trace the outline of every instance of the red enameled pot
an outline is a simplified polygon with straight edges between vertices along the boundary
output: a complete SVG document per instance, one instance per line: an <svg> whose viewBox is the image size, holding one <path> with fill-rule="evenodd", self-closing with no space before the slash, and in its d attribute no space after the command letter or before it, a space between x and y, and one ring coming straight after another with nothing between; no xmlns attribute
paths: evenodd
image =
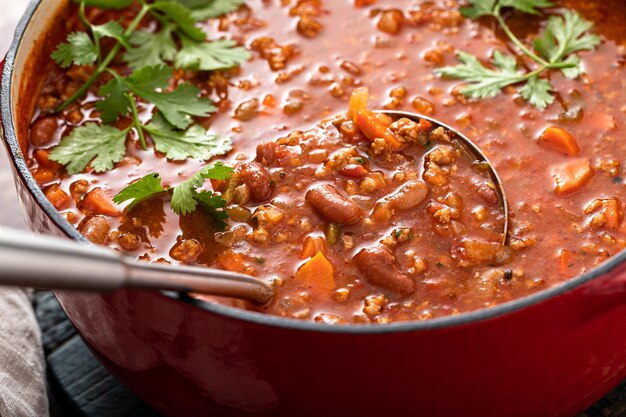
<svg viewBox="0 0 626 417"><path fill-rule="evenodd" d="M196 301L175 294L145 291L121 291L107 295L60 292L56 294L67 314L94 353L125 384L156 409L169 416L367 416L572 416L595 402L626 377L626 252L622 252L592 271L538 294L480 311L421 322L335 327L279 318ZM60 235L80 241L85 240L48 202L27 169L24 157L27 127L43 67L36 57L49 46L51 36L43 36L51 22L58 18L67 1L33 1L17 29L15 41L7 56L1 83L2 126L5 142L11 156L19 196L28 225L35 232Z"/></svg>

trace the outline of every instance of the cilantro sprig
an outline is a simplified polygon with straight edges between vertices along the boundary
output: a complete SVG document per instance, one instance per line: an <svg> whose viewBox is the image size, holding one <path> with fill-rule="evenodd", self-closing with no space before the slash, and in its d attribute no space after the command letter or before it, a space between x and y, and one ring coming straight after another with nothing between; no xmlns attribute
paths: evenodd
<svg viewBox="0 0 626 417"><path fill-rule="evenodd" d="M200 97L200 89L188 83L182 83L173 88L169 85L173 71L168 65L187 70L208 71L230 68L241 64L250 58L249 51L230 40L207 41L206 34L195 24L200 21L236 10L244 0L140 0L141 8L126 28L114 20L98 26L87 20L85 11L88 6L113 9L122 9L131 5L133 0L74 0L79 2L79 17L87 31L70 33L66 42L59 44L51 57L62 67L91 65L94 69L90 76L56 111L62 111L75 101L85 95L92 85L107 75L110 79L98 89L100 99L95 103L103 124L114 125L120 117L132 117L132 125L125 129L91 123L77 127L51 151L50 158L65 165L70 174L80 172L91 163L91 168L97 172L109 170L125 156L125 140L133 128L143 149L147 149L146 134L149 134L156 150L163 152L168 159L177 160L192 158L205 160L228 152L233 148L229 140L220 138L193 123L193 117L207 117L216 109L209 99ZM124 76L114 69L113 60L120 55L133 71L130 75ZM140 119L141 108L148 108L143 102L151 103L156 110L149 123ZM138 30L140 24L148 15L158 22L156 29ZM103 38L111 38L116 42L106 55L101 45Z"/></svg>
<svg viewBox="0 0 626 417"><path fill-rule="evenodd" d="M495 97L502 88L512 85L518 85L520 95L532 105L543 109L554 102L554 88L548 79L541 76L551 70L560 70L567 78L577 78L583 71L580 58L577 53L586 50L593 50L600 42L600 38L588 32L592 27L591 23L585 20L575 11L567 10L560 16L551 16L543 33L535 39L532 49L521 41L510 29L503 16L503 10L511 9L524 13L536 15L542 14L542 9L552 7L553 3L548 0L470 0L470 5L461 8L461 14L474 20L485 16L494 18L510 40L522 54L536 63L536 68L526 71L519 69L518 58L495 51L488 68L474 56L462 51L457 52L460 65L446 67L436 70L437 74L445 77L462 80L466 83L459 91L468 98L479 99Z"/></svg>
<svg viewBox="0 0 626 417"><path fill-rule="evenodd" d="M173 187L164 188L161 183L161 179L158 173L151 173L136 181L121 190L113 199L115 203L120 204L130 201L127 207L128 212L141 202L162 194L171 194L170 204L173 211L179 215L186 215L192 213L199 207L205 210L213 219L217 227L222 231L227 225L226 221L229 215L222 209L227 203L220 195L211 191L200 190L206 179L225 180L231 176L234 169L219 162L207 166L183 182Z"/></svg>

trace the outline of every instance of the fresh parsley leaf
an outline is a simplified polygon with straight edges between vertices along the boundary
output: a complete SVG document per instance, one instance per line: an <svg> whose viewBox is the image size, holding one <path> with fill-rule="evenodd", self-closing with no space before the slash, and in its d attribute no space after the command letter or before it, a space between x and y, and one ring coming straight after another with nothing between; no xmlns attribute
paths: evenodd
<svg viewBox="0 0 626 417"><path fill-rule="evenodd" d="M574 79L581 75L584 71L581 64L581 60L579 56L575 55L570 55L562 62L570 63L573 65L568 68L562 68L561 71L565 77L570 79Z"/></svg>
<svg viewBox="0 0 626 417"><path fill-rule="evenodd" d="M136 181L126 187L113 197L113 202L120 204L130 200L130 204L127 206L127 210L129 211L135 206L141 202L153 197L166 191L161 185L161 179L158 173L151 173Z"/></svg>
<svg viewBox="0 0 626 417"><path fill-rule="evenodd" d="M51 56L53 60L63 68L67 68L73 64L80 65L86 65L93 64L98 58L98 51L95 45L89 36L84 32L74 32L68 35L67 42L59 44Z"/></svg>
<svg viewBox="0 0 626 417"><path fill-rule="evenodd" d="M498 51L494 53L492 63L495 69L486 68L475 56L464 52L458 51L458 58L462 64L456 66L440 68L435 72L445 77L463 80L467 84L459 91L463 94L471 98L479 99L493 97L499 93L501 89L509 85L517 83L524 80L524 74L518 70L515 57L505 55Z"/></svg>
<svg viewBox="0 0 626 417"><path fill-rule="evenodd" d="M133 0L74 0L75 3L79 3L83 2L87 6L91 6L100 8L105 9L120 9L128 7L135 1Z"/></svg>
<svg viewBox="0 0 626 417"><path fill-rule="evenodd" d="M101 112L100 118L105 123L112 123L116 121L120 115L123 116L127 115L130 109L130 104L126 95L128 91L128 86L124 80L117 75L106 84L101 86L99 90L99 95L104 98L96 103L96 110Z"/></svg>
<svg viewBox="0 0 626 417"><path fill-rule="evenodd" d="M122 160L126 152L125 139L128 133L128 129L122 131L110 126L101 126L94 123L88 123L83 126L75 128L70 134L61 140L60 144L50 152L49 158L66 166L68 174L76 174L80 172L91 162L91 168L96 172L103 172L112 169L116 163Z"/></svg>
<svg viewBox="0 0 626 417"><path fill-rule="evenodd" d="M108 37L114 38L121 44L125 47L129 47L128 39L124 33L124 29L118 22L110 21L106 23L101 25L94 25L91 27L93 34L99 38Z"/></svg>
<svg viewBox="0 0 626 417"><path fill-rule="evenodd" d="M498 0L470 0L470 6L461 7L460 11L462 15L471 19L476 19L483 16L489 15L493 15Z"/></svg>
<svg viewBox="0 0 626 417"><path fill-rule="evenodd" d="M158 65L157 66L143 67L126 78L121 77L112 71L114 78L102 87L98 93L105 98L97 103L96 108L102 112L102 120L106 123L110 123L116 120L118 116L128 114L131 104L126 96L129 91L138 96L154 104L163 114L168 121L178 128L184 129L192 123L191 116L206 116L216 109L207 98L198 98L199 89L189 84L182 84L172 92L164 92L156 91L164 89L168 86L172 71L169 67Z"/></svg>
<svg viewBox="0 0 626 417"><path fill-rule="evenodd" d="M186 83L180 85L173 92L160 93L153 90L144 90L131 86L131 90L137 95L155 105L163 114L169 123L180 129L186 129L192 122L191 116L206 117L216 109L207 98L198 98L200 90L190 84Z"/></svg>
<svg viewBox="0 0 626 417"><path fill-rule="evenodd" d="M210 214L213 219L215 224L219 230L224 230L228 224L226 221L229 216L223 209L227 202L220 196L208 191L194 192L194 198L202 208Z"/></svg>
<svg viewBox="0 0 626 417"><path fill-rule="evenodd" d="M553 7L555 4L548 0L499 0L500 7L510 7L522 12L530 14L537 15L542 13L539 9Z"/></svg>
<svg viewBox="0 0 626 417"><path fill-rule="evenodd" d="M479 99L495 96L504 86L525 83L519 90L521 96L537 108L544 108L554 102L554 88L547 79L539 77L544 72L553 69L560 70L567 78L576 78L582 73L581 60L575 53L585 50L593 50L600 42L600 37L587 32L592 28L592 23L585 20L575 11L567 10L560 16L550 17L543 34L536 38L533 45L536 53L526 46L510 29L501 13L503 8L511 8L524 13L539 15L542 9L554 6L551 0L469 0L469 5L460 9L464 16L475 19L485 16L493 16L511 41L524 55L537 63L539 67L525 73L518 70L516 59L496 52L492 60L493 69L485 67L477 58L469 54L460 52L459 57L461 65L436 70L439 75L463 80L467 84L459 91L467 97Z"/></svg>
<svg viewBox="0 0 626 417"><path fill-rule="evenodd" d="M179 215L185 215L194 211L198 203L195 197L197 188L201 187L206 179L224 180L230 177L233 171L231 167L226 166L218 162L207 166L197 173L192 176L187 180L175 187L174 186L171 202L172 209Z"/></svg>
<svg viewBox="0 0 626 417"><path fill-rule="evenodd" d="M151 4L151 8L164 14L168 18L175 22L181 32L196 41L202 41L206 40L206 34L199 28L195 26L196 20L192 15L191 10L183 5L172 1L160 0L162 1L157 1Z"/></svg>
<svg viewBox="0 0 626 417"><path fill-rule="evenodd" d="M236 10L243 4L245 3L245 0L180 0L178 1L192 10L192 15L196 20L201 21L221 16Z"/></svg>
<svg viewBox="0 0 626 417"><path fill-rule="evenodd" d="M168 87L170 78L172 77L172 69L163 65L153 65L155 66L143 67L133 72L126 80L132 91L139 95L137 92L142 90L149 91L153 91L157 89L164 89Z"/></svg>
<svg viewBox="0 0 626 417"><path fill-rule="evenodd" d="M176 67L181 68L198 71L209 71L230 68L242 64L248 60L251 55L245 48L237 46L235 40L220 40L209 42L196 42L186 37L182 37L182 47L176 55Z"/></svg>
<svg viewBox="0 0 626 417"><path fill-rule="evenodd" d="M537 77L539 76L535 76L530 78L527 82L519 91L523 98L532 105L538 108L543 109L554 102L555 99L553 95L554 89L548 80Z"/></svg>
<svg viewBox="0 0 626 417"><path fill-rule="evenodd" d="M174 29L172 24L167 23L162 26L160 30L154 33L143 31L139 31L134 33L130 40L131 46L124 55L124 59L129 65L131 69L135 70L144 67L159 65L164 65L166 61L173 61L176 55L177 48L172 36Z"/></svg>
<svg viewBox="0 0 626 417"><path fill-rule="evenodd" d="M548 0L470 0L470 5L461 8L461 14L466 17L473 19L476 19L483 16L494 16L499 14L499 8L512 8L525 13L537 15L541 13L539 9L551 7L555 4Z"/></svg>
<svg viewBox="0 0 626 417"><path fill-rule="evenodd" d="M537 38L534 43L535 50L538 52L551 63L558 62L570 54L586 50L593 50L601 41L599 37L590 33L586 33L593 27L592 23L582 18L577 12L570 10L566 10L562 16L552 16L548 21L546 28L542 36Z"/></svg>
<svg viewBox="0 0 626 417"><path fill-rule="evenodd" d="M168 159L175 160L183 160L189 158L194 158L203 160L207 160L215 156L225 154L232 150L232 143L229 139L220 137L211 133L198 125L194 125L185 131L175 130L171 124L167 122L161 113L157 113L149 124L145 128L150 134L154 142L155 149L165 154Z"/></svg>

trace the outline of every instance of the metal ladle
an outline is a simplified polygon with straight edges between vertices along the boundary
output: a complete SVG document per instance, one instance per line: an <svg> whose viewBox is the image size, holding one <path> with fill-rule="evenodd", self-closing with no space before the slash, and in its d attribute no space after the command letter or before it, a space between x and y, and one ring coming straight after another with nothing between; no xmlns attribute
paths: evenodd
<svg viewBox="0 0 626 417"><path fill-rule="evenodd" d="M41 288L108 292L123 288L156 289L199 293L244 299L257 304L265 304L272 299L274 292L270 286L261 280L245 275L217 269L139 262L105 248L44 235L35 235L20 231L0 227L0 285ZM434 119L413 113L394 111L380 111L395 119L403 117L416 121L423 118L447 130L451 140L466 152L471 157L481 173L487 173L492 180L504 214L503 246L505 244L508 230L508 213L507 202L502 182L490 161L474 143L454 129Z"/></svg>
<svg viewBox="0 0 626 417"><path fill-rule="evenodd" d="M11 286L108 292L123 288L154 289L202 293L244 299L257 304L265 304L273 298L273 289L262 281L249 276L218 269L151 263L136 261L103 247L78 243L70 240L47 236L30 234L26 232L0 227L0 285Z"/></svg>
<svg viewBox="0 0 626 417"><path fill-rule="evenodd" d="M492 183L499 200L500 208L503 214L503 221L502 246L506 245L508 238L509 218L508 203L503 184L495 168L491 162L477 145L464 135L455 129L433 118L410 112L384 110L386 111L375 111L389 116L393 119L406 118L418 123L421 118L429 121L435 126L443 127L449 135L453 145L463 150L469 158L473 159L473 165L477 171L483 174L487 174Z"/></svg>

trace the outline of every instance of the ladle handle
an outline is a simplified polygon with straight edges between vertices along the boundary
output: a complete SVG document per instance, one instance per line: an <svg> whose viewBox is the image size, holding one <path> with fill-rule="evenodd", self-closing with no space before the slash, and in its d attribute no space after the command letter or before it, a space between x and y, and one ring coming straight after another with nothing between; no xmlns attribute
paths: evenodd
<svg viewBox="0 0 626 417"><path fill-rule="evenodd" d="M118 255L107 249L43 235L34 235L24 232L0 227L0 285L11 286L108 292L125 287L193 292L199 292L214 295L246 299L258 304L267 303L273 297L273 291L266 283L249 276L216 269L138 262Z"/></svg>
<svg viewBox="0 0 626 417"><path fill-rule="evenodd" d="M48 236L34 235L26 232L0 227L0 285L56 289L84 290L106 292L115 290L124 286L126 280L125 275L125 267L118 257L111 251L95 246L77 243L73 241Z"/></svg>

